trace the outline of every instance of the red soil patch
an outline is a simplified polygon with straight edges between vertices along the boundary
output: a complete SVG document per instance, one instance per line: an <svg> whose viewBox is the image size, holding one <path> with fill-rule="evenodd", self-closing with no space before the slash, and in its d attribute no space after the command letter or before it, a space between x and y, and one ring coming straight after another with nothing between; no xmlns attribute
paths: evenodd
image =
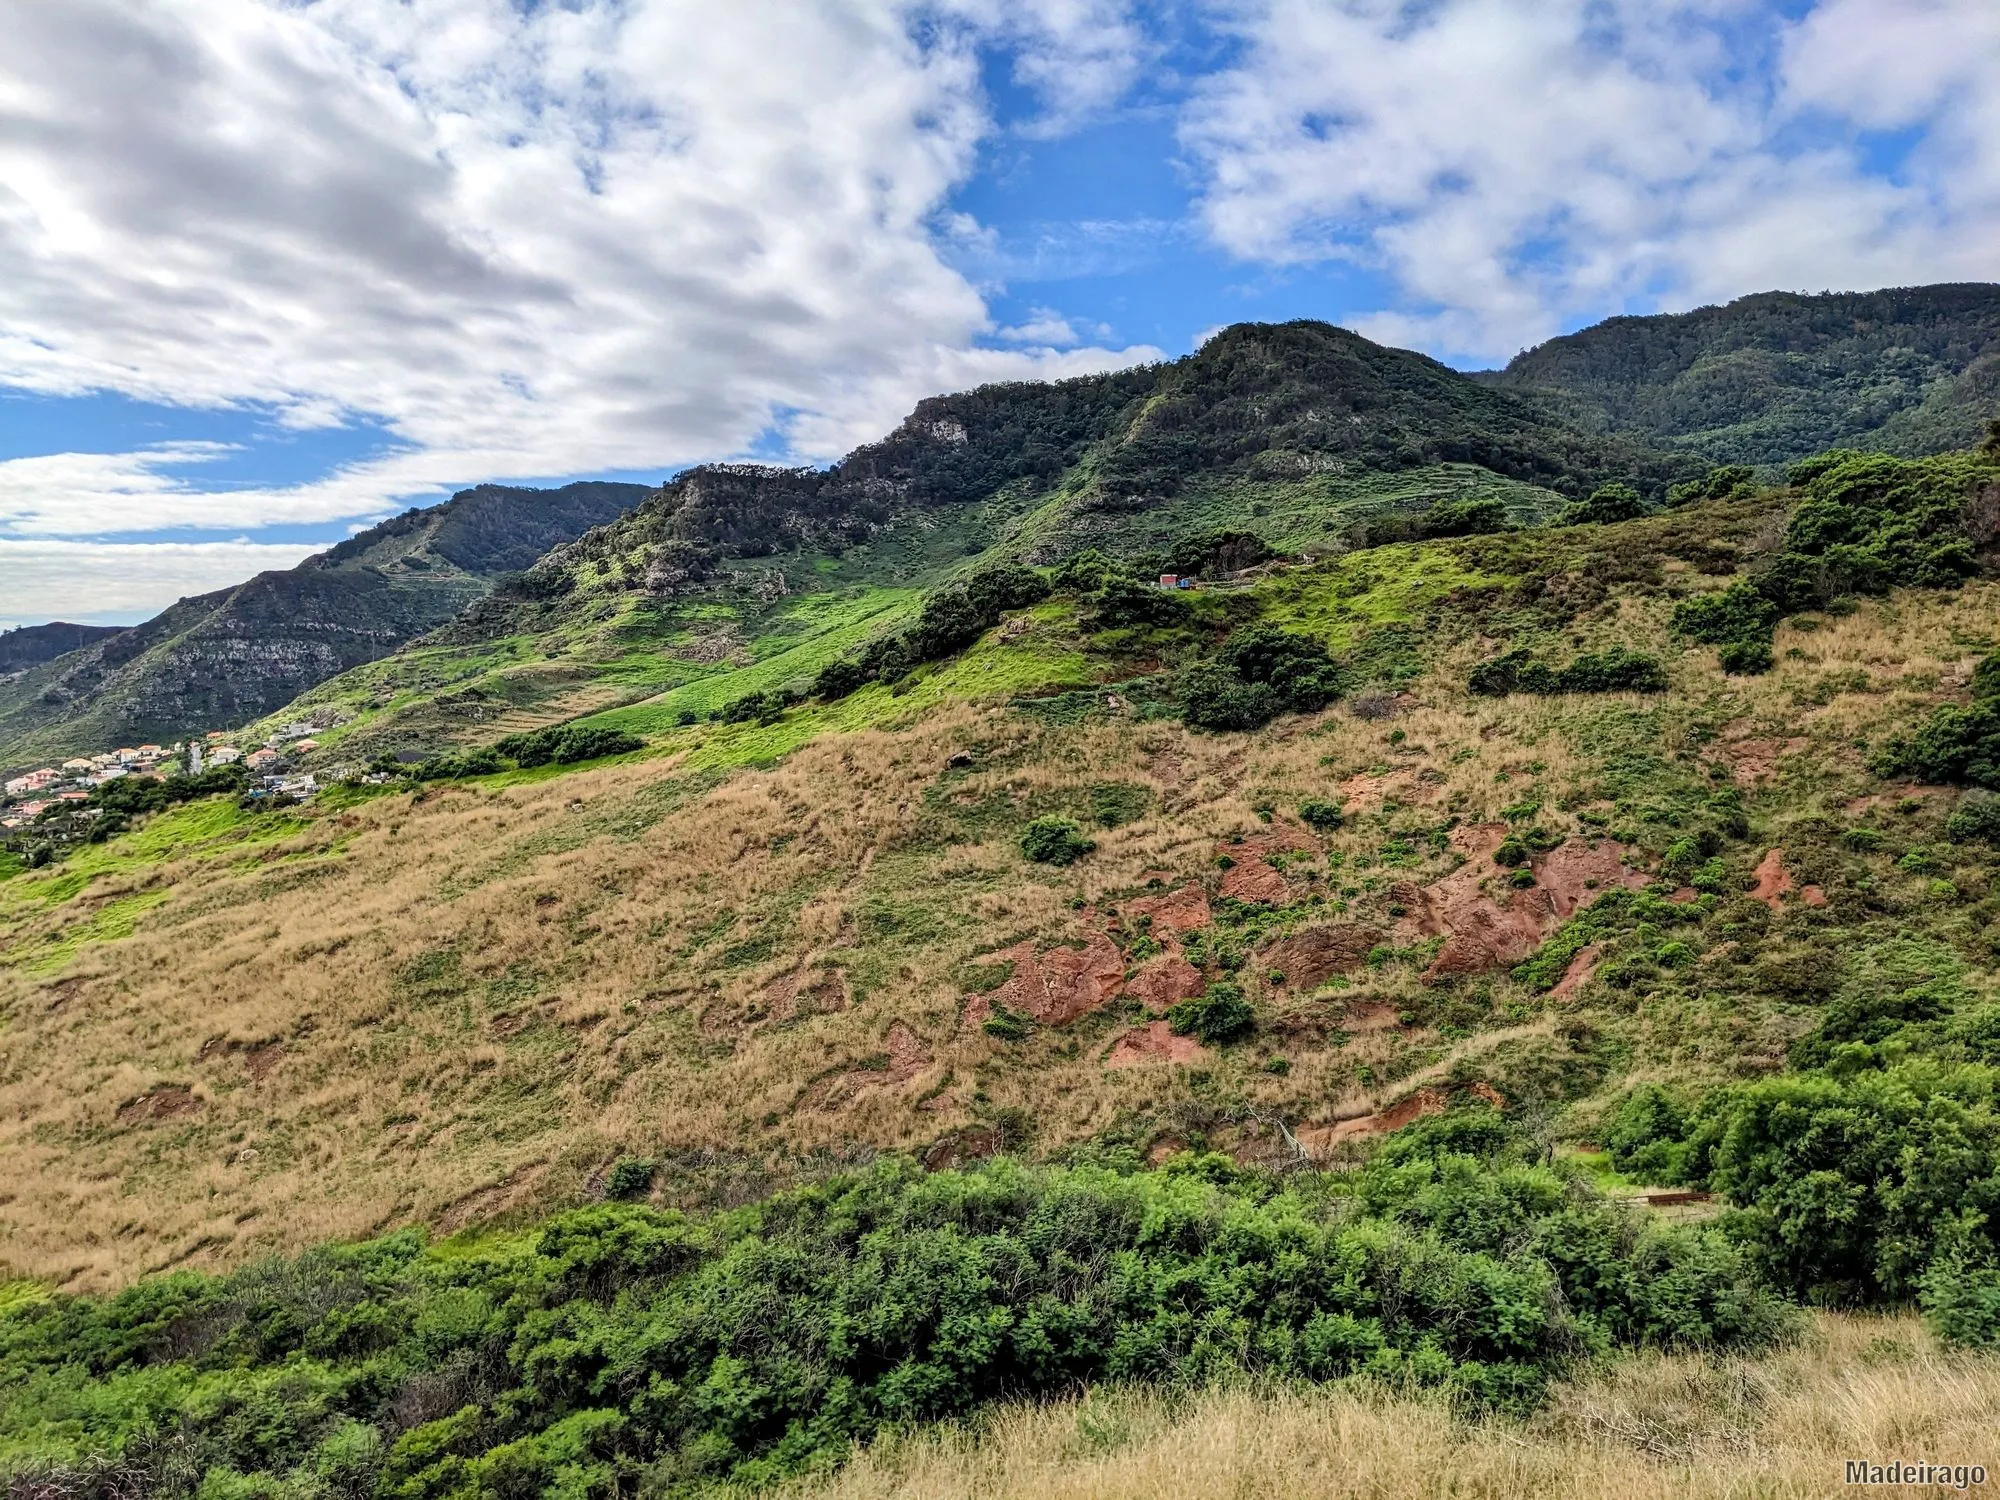
<svg viewBox="0 0 2000 1500"><path fill-rule="evenodd" d="M1176 944L1172 951L1143 965L1126 984L1126 993L1140 1000L1151 1012L1160 1013L1179 1001L1202 994L1206 984L1204 975L1180 953Z"/></svg>
<svg viewBox="0 0 2000 1500"><path fill-rule="evenodd" d="M218 1056L238 1056L253 1082L263 1082L284 1058L285 1050L282 1041L274 1040L253 1043L213 1036L205 1042L197 1054L197 1061L205 1061Z"/></svg>
<svg viewBox="0 0 2000 1500"><path fill-rule="evenodd" d="M1698 893L1693 887L1680 887L1671 893L1667 899L1672 903L1678 905L1685 905L1693 903L1698 897Z"/></svg>
<svg viewBox="0 0 2000 1500"><path fill-rule="evenodd" d="M891 1024L885 1040L889 1060L886 1071L878 1075L889 1084L907 1082L931 1063L933 1056L931 1048L915 1030L901 1019Z"/></svg>
<svg viewBox="0 0 2000 1500"><path fill-rule="evenodd" d="M115 1113L119 1124L132 1125L162 1122L191 1115L199 1110L201 1103L186 1085L171 1084L156 1086L145 1093L122 1104Z"/></svg>
<svg viewBox="0 0 2000 1500"><path fill-rule="evenodd" d="M1129 1032L1119 1038L1106 1058L1105 1066L1112 1069L1124 1069L1159 1061L1188 1065L1204 1062L1212 1056L1208 1050L1191 1037L1174 1035L1165 1020L1157 1020Z"/></svg>
<svg viewBox="0 0 2000 1500"><path fill-rule="evenodd" d="M1590 944L1578 951L1556 985L1549 991L1549 997L1554 1000L1567 999L1583 986L1594 975L1602 954L1602 944Z"/></svg>
<svg viewBox="0 0 2000 1500"><path fill-rule="evenodd" d="M1164 895L1136 899L1126 903L1123 909L1126 923L1137 926L1141 917L1150 918L1149 930L1157 937L1170 932L1179 935L1208 926L1212 920L1212 913L1206 894L1198 884L1188 884Z"/></svg>
<svg viewBox="0 0 2000 1500"><path fill-rule="evenodd" d="M1784 866L1782 848L1773 848L1767 852L1754 871L1756 885L1749 893L1751 899L1764 903L1774 911L1780 909L1782 897L1794 890L1794 881Z"/></svg>
<svg viewBox="0 0 2000 1500"><path fill-rule="evenodd" d="M769 1019L774 1023L784 1023L802 1015L834 1013L846 1008L847 996L842 974L838 969L821 970L816 973L807 968L777 977L765 986L764 993Z"/></svg>
<svg viewBox="0 0 2000 1500"><path fill-rule="evenodd" d="M1800 899L1808 907L1820 908L1826 906L1827 898L1822 887L1816 884L1808 884L1799 888Z"/></svg>
<svg viewBox="0 0 2000 1500"><path fill-rule="evenodd" d="M1363 1116L1339 1120L1330 1125L1302 1127L1295 1133L1301 1144L1309 1150L1322 1150L1343 1142L1393 1132L1424 1117L1444 1112L1447 1107L1447 1098L1441 1091L1426 1087L1417 1090L1387 1109Z"/></svg>
<svg viewBox="0 0 2000 1500"><path fill-rule="evenodd" d="M1283 875L1260 856L1238 857L1238 862L1224 872L1221 884L1221 894L1225 897L1246 902L1278 904L1285 900L1288 888Z"/></svg>
<svg viewBox="0 0 2000 1500"><path fill-rule="evenodd" d="M1774 778L1779 760L1803 753L1811 743L1806 737L1749 737L1729 738L1729 731L1725 728L1725 738L1718 748L1729 765L1734 779L1739 784L1759 784Z"/></svg>
<svg viewBox="0 0 2000 1500"><path fill-rule="evenodd" d="M1613 841L1572 839L1533 864L1537 885L1519 890L1506 886L1491 858L1509 831L1506 824L1492 823L1462 827L1451 834L1453 846L1467 856L1465 864L1429 887L1399 886L1394 895L1410 909L1399 925L1399 939L1405 943L1441 935L1447 939L1423 977L1425 982L1478 973L1526 958L1556 926L1596 900L1608 888L1645 885L1648 877L1624 867L1622 847Z"/></svg>
<svg viewBox="0 0 2000 1500"><path fill-rule="evenodd" d="M1287 983L1301 990L1315 989L1333 975L1350 972L1364 963L1370 951L1382 941L1383 933L1371 926L1356 923L1310 928L1280 942L1266 951L1260 963L1283 974Z"/></svg>
<svg viewBox="0 0 2000 1500"><path fill-rule="evenodd" d="M1027 940L1001 952L987 956L982 962L1012 961L1014 968L1008 981L989 993L970 998L964 1011L964 1026L975 1030L998 1004L1047 1025L1063 1026L1098 1008L1119 993L1123 985L1124 965L1122 954L1103 933L1092 933L1083 947L1059 947L1038 955L1033 940Z"/></svg>

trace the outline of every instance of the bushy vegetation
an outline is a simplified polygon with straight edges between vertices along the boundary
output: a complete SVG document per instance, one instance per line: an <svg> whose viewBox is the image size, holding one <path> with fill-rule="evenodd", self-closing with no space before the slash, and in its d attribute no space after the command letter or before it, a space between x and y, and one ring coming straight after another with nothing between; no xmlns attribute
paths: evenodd
<svg viewBox="0 0 2000 1500"><path fill-rule="evenodd" d="M842 658L823 668L813 683L813 695L829 701L846 696L872 680L895 681L924 663L945 658L974 643L988 629L999 622L1003 613L1037 603L1048 595L1051 585L1038 571L1016 562L1002 562L983 567L962 582L934 591L925 598L917 621L906 631L872 641L857 659Z"/></svg>
<svg viewBox="0 0 2000 1500"><path fill-rule="evenodd" d="M643 748L644 742L636 736L611 727L571 724L505 737L493 747L498 754L510 758L519 766L525 768L549 764L573 764Z"/></svg>
<svg viewBox="0 0 2000 1500"><path fill-rule="evenodd" d="M612 1203L566 1213L533 1232L429 1248L411 1231L213 1278L187 1272L146 1281L113 1298L20 1300L0 1312L0 1469L87 1491L95 1476L122 1474L149 1496L255 1492L408 1497L679 1493L717 1479L752 1485L836 1462L882 1427L961 1414L1000 1398L1059 1393L1087 1381L1144 1379L1193 1386L1240 1370L1315 1381L1365 1373L1442 1388L1475 1407L1522 1410L1577 1362L1619 1346L1751 1347L1781 1330L1785 1317L1718 1234L1637 1222L1545 1167L1502 1120L1485 1112L1430 1121L1390 1142L1361 1173L1280 1181L1236 1171L1224 1157L1182 1157L1158 1173L1099 1166L1029 1168L1008 1162L930 1176L897 1162L705 1220Z"/></svg>
<svg viewBox="0 0 2000 1500"><path fill-rule="evenodd" d="M1505 531L1509 523L1505 504L1496 497L1477 497L1434 505L1419 519L1418 535L1426 539L1459 537Z"/></svg>
<svg viewBox="0 0 2000 1500"><path fill-rule="evenodd" d="M1877 760L1882 774L1933 782L1965 785L2000 792L2000 653L1986 657L1975 670L1970 704L1940 707L1912 737L1894 739ZM1956 839L1991 838L2000 830L2000 816L1990 804L1974 804L1961 813L1951 835Z"/></svg>
<svg viewBox="0 0 2000 1500"><path fill-rule="evenodd" d="M1218 980L1208 985L1202 994L1177 1002L1166 1012L1170 1028L1177 1035L1193 1035L1207 1045L1222 1046L1247 1038L1255 1028L1255 1013L1239 985L1231 980Z"/></svg>
<svg viewBox="0 0 2000 1500"><path fill-rule="evenodd" d="M1674 628L1690 640L1717 645L1725 671L1758 673L1771 667L1771 630L1782 616L1830 605L1848 596L1884 594L1892 587L1952 587L1975 573L1977 565L1965 523L1968 500L1981 485L2000 483L2000 466L1982 455L1958 454L1908 461L1885 455L1835 451L1793 465L1789 479L1802 496L1788 523L1782 552L1758 574L1720 593L1685 600L1675 609Z"/></svg>
<svg viewBox="0 0 2000 1500"><path fill-rule="evenodd" d="M1566 508L1561 519L1566 525L1608 525L1639 518L1648 513L1649 508L1637 490L1625 483L1611 483L1599 487L1585 499Z"/></svg>
<svg viewBox="0 0 2000 1500"><path fill-rule="evenodd" d="M1282 712L1310 712L1322 708L1340 694L1340 671L1323 645L1307 636L1271 626L1256 626L1235 633L1213 660L1196 664L1181 674L1178 697L1183 718L1194 727L1215 730L1247 730L1261 727Z"/></svg>
<svg viewBox="0 0 2000 1500"><path fill-rule="evenodd" d="M1022 851L1032 862L1068 866L1095 849L1095 843L1085 837L1079 825L1072 819L1051 815L1033 819L1023 831L1019 840Z"/></svg>
<svg viewBox="0 0 2000 1500"><path fill-rule="evenodd" d="M1549 666L1521 647L1475 666L1468 678L1468 690L1480 696L1504 696L1517 692L1544 694L1630 691L1652 693L1665 692L1669 684L1663 665L1650 655L1615 646L1599 653L1582 653L1560 670Z"/></svg>

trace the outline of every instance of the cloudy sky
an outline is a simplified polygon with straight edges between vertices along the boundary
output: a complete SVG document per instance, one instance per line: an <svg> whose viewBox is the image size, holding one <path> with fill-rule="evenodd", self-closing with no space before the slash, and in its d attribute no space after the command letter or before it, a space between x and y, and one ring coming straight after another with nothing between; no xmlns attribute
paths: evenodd
<svg viewBox="0 0 2000 1500"><path fill-rule="evenodd" d="M919 395L999 378L1061 375L1184 353L1225 322L1315 315L1475 368L1612 313L1679 309L1773 287L1813 290L2000 278L2000 5L1989 0L513 0L0 0L0 621L125 620L305 555L388 513L481 480L646 479L713 457L822 461L889 428Z"/></svg>

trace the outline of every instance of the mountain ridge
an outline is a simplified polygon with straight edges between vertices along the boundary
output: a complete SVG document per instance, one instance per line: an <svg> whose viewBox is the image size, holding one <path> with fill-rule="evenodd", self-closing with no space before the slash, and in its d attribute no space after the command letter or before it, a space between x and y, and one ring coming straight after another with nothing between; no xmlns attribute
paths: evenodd
<svg viewBox="0 0 2000 1500"><path fill-rule="evenodd" d="M35 664L0 688L0 762L10 765L241 725L280 708L327 677L374 659L449 620L502 576L562 540L610 518L647 493L645 486L583 481L551 492L491 485L466 490L437 506L407 510L287 570L270 570L229 588L186 598L137 626L99 635L79 648Z"/></svg>

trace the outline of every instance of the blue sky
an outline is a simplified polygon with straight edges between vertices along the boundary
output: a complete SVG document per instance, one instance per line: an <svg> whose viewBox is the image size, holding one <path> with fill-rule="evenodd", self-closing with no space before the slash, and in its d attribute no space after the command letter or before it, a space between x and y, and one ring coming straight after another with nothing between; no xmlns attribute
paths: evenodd
<svg viewBox="0 0 2000 1500"><path fill-rule="evenodd" d="M318 0L0 1L12 39L0 67L0 628L54 617L120 622L299 557L393 511L484 480L653 479L707 458L821 462L891 427L920 395L999 378L1055 377L1183 353L1234 320L1318 317L1473 368L1613 313L1679 309L1769 288L1843 289L2000 275L2000 7L1974 0L805 0L775 10L706 0Z"/></svg>

